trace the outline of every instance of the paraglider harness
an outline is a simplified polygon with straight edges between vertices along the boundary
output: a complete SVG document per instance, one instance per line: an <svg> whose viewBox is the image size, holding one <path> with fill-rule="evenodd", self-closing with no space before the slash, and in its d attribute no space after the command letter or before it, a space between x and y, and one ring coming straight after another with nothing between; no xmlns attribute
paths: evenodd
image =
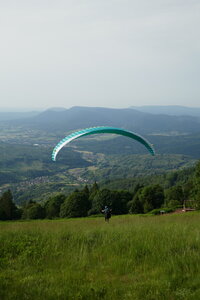
<svg viewBox="0 0 200 300"><path fill-rule="evenodd" d="M111 217L111 209L107 206L105 206L104 210L101 211L104 213L105 217L105 221L109 221L109 220Z"/></svg>

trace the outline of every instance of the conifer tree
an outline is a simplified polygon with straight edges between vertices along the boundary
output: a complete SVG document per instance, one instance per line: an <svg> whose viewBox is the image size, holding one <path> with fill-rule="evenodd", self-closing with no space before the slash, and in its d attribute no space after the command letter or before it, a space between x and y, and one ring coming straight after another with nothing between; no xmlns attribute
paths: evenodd
<svg viewBox="0 0 200 300"><path fill-rule="evenodd" d="M9 190L5 192L4 192L2 196L0 198L0 219L3 220L9 220L16 219L18 216L18 210L13 201L13 197L11 191Z"/></svg>

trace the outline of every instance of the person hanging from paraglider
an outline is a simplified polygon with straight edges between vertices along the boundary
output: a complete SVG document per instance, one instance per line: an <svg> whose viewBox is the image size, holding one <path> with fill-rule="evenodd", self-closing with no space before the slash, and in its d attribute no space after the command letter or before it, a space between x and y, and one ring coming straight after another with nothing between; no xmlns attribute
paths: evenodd
<svg viewBox="0 0 200 300"><path fill-rule="evenodd" d="M105 221L109 223L109 218L110 220L111 216L112 209L107 206L105 206L105 207L102 211L103 214L104 212L105 220Z"/></svg>

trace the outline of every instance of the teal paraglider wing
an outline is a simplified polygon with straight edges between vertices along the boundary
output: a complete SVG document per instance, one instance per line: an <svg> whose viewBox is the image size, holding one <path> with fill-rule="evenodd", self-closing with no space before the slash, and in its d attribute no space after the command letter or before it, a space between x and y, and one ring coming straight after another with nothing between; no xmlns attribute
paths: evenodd
<svg viewBox="0 0 200 300"><path fill-rule="evenodd" d="M155 155L155 152L152 144L151 144L143 137L136 133L119 128L111 127L101 126L99 127L94 127L83 129L79 131L74 132L71 134L67 136L59 142L53 150L52 155L52 160L56 162L56 157L58 153L65 145L69 143L73 140L87 135L105 133L117 134L131 138L139 142L144 145L151 154L151 155Z"/></svg>

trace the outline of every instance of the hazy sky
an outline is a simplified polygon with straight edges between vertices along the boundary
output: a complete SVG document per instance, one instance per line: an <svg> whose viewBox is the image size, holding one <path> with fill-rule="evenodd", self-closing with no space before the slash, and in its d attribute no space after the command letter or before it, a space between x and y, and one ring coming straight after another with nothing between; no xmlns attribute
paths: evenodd
<svg viewBox="0 0 200 300"><path fill-rule="evenodd" d="M16 107L45 108L55 106L70 107L74 105L116 107L127 107L133 105L177 105L200 106L200 0L194 0L55 0L0 0L0 107Z"/></svg>

